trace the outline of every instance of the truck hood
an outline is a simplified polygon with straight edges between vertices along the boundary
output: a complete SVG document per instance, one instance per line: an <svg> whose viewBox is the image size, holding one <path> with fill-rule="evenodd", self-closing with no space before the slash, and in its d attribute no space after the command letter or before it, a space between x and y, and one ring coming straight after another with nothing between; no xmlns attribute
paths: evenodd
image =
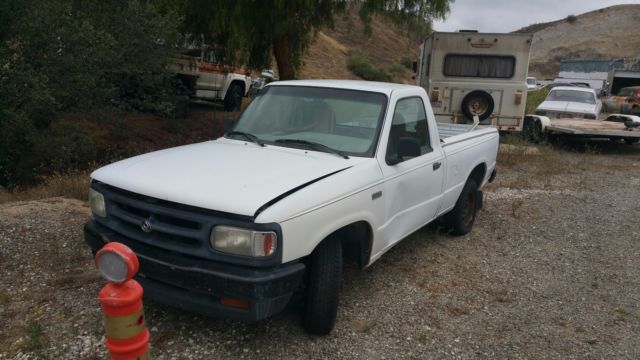
<svg viewBox="0 0 640 360"><path fill-rule="evenodd" d="M537 109L539 110L554 111L562 112L585 113L595 113L597 105L595 104L589 104L577 102L559 101L545 101L539 105Z"/></svg>
<svg viewBox="0 0 640 360"><path fill-rule="evenodd" d="M351 157L344 159L333 154L274 146L261 147L256 144L222 138L217 140L159 151L120 161L96 170L91 176L93 179L124 190L160 199L207 209L248 216L254 216L258 210L266 204L327 176L363 162L366 158Z"/></svg>

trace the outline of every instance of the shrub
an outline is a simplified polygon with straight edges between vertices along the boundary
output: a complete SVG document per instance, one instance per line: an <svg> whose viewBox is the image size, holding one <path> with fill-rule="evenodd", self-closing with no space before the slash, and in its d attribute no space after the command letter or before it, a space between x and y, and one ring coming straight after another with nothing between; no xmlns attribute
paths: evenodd
<svg viewBox="0 0 640 360"><path fill-rule="evenodd" d="M400 64L406 68L410 70L412 70L412 68L413 60L409 57L404 56L400 61Z"/></svg>
<svg viewBox="0 0 640 360"><path fill-rule="evenodd" d="M401 64L392 64L388 69L389 73L390 73L396 76L402 76L405 74L406 70Z"/></svg>
<svg viewBox="0 0 640 360"><path fill-rule="evenodd" d="M549 90L545 88L537 90L527 92L527 95L525 113L528 114L533 114L538 106L542 103L548 94Z"/></svg>
<svg viewBox="0 0 640 360"><path fill-rule="evenodd" d="M394 80L391 74L387 71L383 69L377 67L371 64L369 60L360 55L353 54L349 56L348 67L349 70L356 75L366 80L374 81L391 82Z"/></svg>
<svg viewBox="0 0 640 360"><path fill-rule="evenodd" d="M567 15L566 21L570 23L573 23L577 21L577 17L574 15L569 15L568 17Z"/></svg>

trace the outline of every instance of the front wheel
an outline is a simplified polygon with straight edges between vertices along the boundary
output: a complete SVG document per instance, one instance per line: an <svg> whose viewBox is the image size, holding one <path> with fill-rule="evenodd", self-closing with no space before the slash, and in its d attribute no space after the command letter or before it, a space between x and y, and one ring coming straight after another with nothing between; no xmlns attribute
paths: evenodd
<svg viewBox="0 0 640 360"><path fill-rule="evenodd" d="M476 183L473 179L468 179L453 209L445 215L445 223L453 235L466 235L471 231L475 220L479 203L478 194L478 187Z"/></svg>
<svg viewBox="0 0 640 360"><path fill-rule="evenodd" d="M323 241L314 251L311 256L309 276L303 320L303 326L306 331L310 333L322 335L329 334L334 326L337 313L342 272L342 246L339 238L332 237Z"/></svg>

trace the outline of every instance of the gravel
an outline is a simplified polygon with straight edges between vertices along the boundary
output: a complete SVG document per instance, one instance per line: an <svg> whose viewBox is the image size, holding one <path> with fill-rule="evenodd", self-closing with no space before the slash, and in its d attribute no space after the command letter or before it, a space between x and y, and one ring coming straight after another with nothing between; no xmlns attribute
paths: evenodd
<svg viewBox="0 0 640 360"><path fill-rule="evenodd" d="M356 359L439 358L576 358L640 358L640 147L619 145L612 149L605 147L597 154L557 150L559 159L573 165L550 175L523 157L522 162L509 167L501 167L497 182L487 188L484 206L470 235L455 238L428 226L403 241L364 272L349 266L345 269L337 323L332 335L321 337L306 335L300 327L300 302L294 302L282 314L255 324L211 319L146 301L147 324L152 334L152 353L155 359L263 358ZM106 357L97 293L102 283L92 266L91 254L82 242L82 225L90 216L84 202L55 198L38 201L0 204L0 359L93 359ZM527 178L520 186L513 180Z"/></svg>

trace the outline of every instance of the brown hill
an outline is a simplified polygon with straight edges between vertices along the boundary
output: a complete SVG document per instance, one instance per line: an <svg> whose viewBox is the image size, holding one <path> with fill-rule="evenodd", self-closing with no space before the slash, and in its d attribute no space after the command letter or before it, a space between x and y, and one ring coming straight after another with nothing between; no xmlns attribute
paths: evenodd
<svg viewBox="0 0 640 360"><path fill-rule="evenodd" d="M559 61L563 59L594 59L635 58L640 57L640 5L618 5L547 23L535 24L521 29L515 32L535 32L530 63L530 73L540 78L552 78L556 76L559 70Z"/></svg>
<svg viewBox="0 0 640 360"><path fill-rule="evenodd" d="M360 79L347 68L349 54L358 54L369 60L373 65L384 69L388 69L393 66L402 70L396 77L399 82L413 83L411 70L399 66L403 58L416 59L419 40L411 37L407 32L403 31L397 26L378 18L373 18L371 24L372 32L370 37L365 34L363 25L355 12L352 12L343 17L337 17L333 28L326 28L319 31L303 60L303 64L300 74L301 79Z"/></svg>

